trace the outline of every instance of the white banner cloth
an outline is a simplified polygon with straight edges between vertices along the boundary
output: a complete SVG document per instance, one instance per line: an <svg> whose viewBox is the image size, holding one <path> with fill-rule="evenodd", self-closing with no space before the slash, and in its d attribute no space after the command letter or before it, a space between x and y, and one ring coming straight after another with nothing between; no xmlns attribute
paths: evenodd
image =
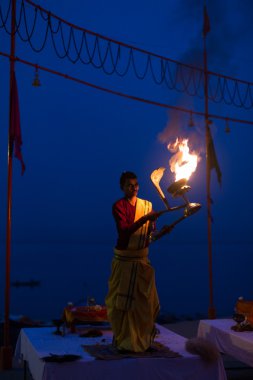
<svg viewBox="0 0 253 380"><path fill-rule="evenodd" d="M112 332L109 330L103 330L103 336L94 338L81 338L76 334L68 334L63 337L54 335L55 328L25 328L21 330L16 347L15 358L27 361L31 373L34 380L84 380L94 380L98 379L109 380L138 380L142 378L146 380L162 379L171 380L226 380L226 375L221 357L214 363L208 365L201 359L197 356L189 353L185 350L185 343L187 339L157 324L160 333L156 340L182 355L182 357L172 358L129 358L118 360L97 360L82 349L82 344L102 344L111 343L112 339ZM60 355L65 354L72 354L81 355L82 359L74 362L56 363L48 362L44 362L41 358L51 353Z"/></svg>
<svg viewBox="0 0 253 380"><path fill-rule="evenodd" d="M214 343L219 350L219 351L229 355L235 358L240 361L245 363L253 367L253 332L236 332L231 330L231 326L237 325L235 321L231 319L216 319L212 320L202 320L199 322L198 333L198 337L206 338L208 340Z"/></svg>

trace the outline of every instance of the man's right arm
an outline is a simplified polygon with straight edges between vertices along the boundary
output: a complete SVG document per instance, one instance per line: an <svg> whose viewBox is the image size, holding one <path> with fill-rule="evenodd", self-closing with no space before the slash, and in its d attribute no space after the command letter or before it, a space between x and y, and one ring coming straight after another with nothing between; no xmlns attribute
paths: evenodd
<svg viewBox="0 0 253 380"><path fill-rule="evenodd" d="M113 205L113 210L112 210L116 223L119 233L123 233L129 235L129 236L136 231L144 224L148 221L153 221L157 219L157 213L156 213L152 211L149 213L143 216L136 221L134 222L129 222L126 215L126 211L124 207L119 203L117 203Z"/></svg>

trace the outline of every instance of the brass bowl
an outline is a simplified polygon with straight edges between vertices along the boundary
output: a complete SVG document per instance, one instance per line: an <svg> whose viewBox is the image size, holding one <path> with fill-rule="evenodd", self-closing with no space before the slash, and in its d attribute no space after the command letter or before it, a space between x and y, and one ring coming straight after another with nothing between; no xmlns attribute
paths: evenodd
<svg viewBox="0 0 253 380"><path fill-rule="evenodd" d="M187 185L187 179L184 178L177 181L176 181L169 186L167 190L173 197L181 196L191 189L191 187Z"/></svg>

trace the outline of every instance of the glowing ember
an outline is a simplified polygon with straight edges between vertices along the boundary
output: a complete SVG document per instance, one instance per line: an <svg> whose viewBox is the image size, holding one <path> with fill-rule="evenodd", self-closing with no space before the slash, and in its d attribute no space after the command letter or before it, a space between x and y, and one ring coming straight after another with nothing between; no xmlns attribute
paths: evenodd
<svg viewBox="0 0 253 380"><path fill-rule="evenodd" d="M189 152L188 139L179 139L177 137L176 142L168 144L167 148L170 152L175 153L169 161L169 164L171 172L175 173L175 181L177 181L184 178L188 180L193 172L196 170L198 161L198 155Z"/></svg>

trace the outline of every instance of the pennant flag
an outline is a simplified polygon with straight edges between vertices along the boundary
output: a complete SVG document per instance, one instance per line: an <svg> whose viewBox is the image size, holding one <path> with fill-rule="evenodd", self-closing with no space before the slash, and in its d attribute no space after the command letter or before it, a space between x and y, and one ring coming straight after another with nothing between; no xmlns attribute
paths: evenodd
<svg viewBox="0 0 253 380"><path fill-rule="evenodd" d="M202 30L203 37L207 37L206 36L210 31L210 22L209 17L207 12L207 8L205 4L204 6L203 17L203 32Z"/></svg>
<svg viewBox="0 0 253 380"><path fill-rule="evenodd" d="M13 150L13 145L14 147L14 154L16 158L20 160L22 168L22 170L21 174L24 175L23 174L25 170L25 165L23 159L21 150L22 142L21 130L20 121L20 117L19 104L17 84L16 80L15 71L13 74L12 80L11 91L10 98L11 96L10 105L10 130L9 134L10 140L10 153L12 156Z"/></svg>
<svg viewBox="0 0 253 380"><path fill-rule="evenodd" d="M216 171L218 181L221 186L222 175L217 158L213 141L211 133L209 126L207 128L208 137L207 154L209 166L209 171L211 172L212 169L215 169Z"/></svg>

